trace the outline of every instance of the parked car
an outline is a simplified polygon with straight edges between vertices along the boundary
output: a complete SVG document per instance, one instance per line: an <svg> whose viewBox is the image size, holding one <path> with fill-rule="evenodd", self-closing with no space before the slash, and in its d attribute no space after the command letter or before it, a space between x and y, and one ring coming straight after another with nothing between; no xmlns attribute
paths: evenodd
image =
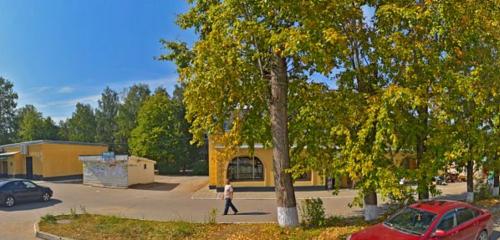
<svg viewBox="0 0 500 240"><path fill-rule="evenodd" d="M439 185L447 185L447 180L446 182L445 177L441 176L434 176L432 181L433 181L434 184Z"/></svg>
<svg viewBox="0 0 500 240"><path fill-rule="evenodd" d="M7 207L11 207L18 203L22 202L39 201L49 201L54 193L50 188L41 186L36 184L31 181L22 179L8 179L6 180L0 180L0 204Z"/></svg>
<svg viewBox="0 0 500 240"><path fill-rule="evenodd" d="M492 233L493 223L492 215L486 210L480 209L466 203L454 201L427 201L413 204L401 210L382 223L375 225L353 234L346 239L351 240L385 240L389 239L394 240L485 240L489 240Z"/></svg>

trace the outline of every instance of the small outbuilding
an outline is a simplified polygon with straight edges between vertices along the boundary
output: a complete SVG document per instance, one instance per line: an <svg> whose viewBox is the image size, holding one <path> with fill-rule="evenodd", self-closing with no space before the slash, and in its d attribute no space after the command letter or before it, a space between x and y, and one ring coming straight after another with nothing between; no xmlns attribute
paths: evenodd
<svg viewBox="0 0 500 240"><path fill-rule="evenodd" d="M121 155L116 155L108 152L101 155L81 156L79 158L83 163L83 183L87 185L96 186L118 188L126 188L132 185L154 183L154 166L156 162L152 160L135 156Z"/></svg>
<svg viewBox="0 0 500 240"><path fill-rule="evenodd" d="M24 178L38 180L56 181L61 180L82 179L82 165L78 158L81 155L86 155L99 154L108 150L108 146L104 144L66 141L43 140L37 140L3 145L0 146L0 178Z"/></svg>

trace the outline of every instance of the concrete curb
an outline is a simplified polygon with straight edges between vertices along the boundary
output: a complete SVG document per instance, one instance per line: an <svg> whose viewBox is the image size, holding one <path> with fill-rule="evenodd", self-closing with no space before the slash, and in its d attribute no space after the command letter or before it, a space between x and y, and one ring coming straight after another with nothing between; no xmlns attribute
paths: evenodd
<svg viewBox="0 0 500 240"><path fill-rule="evenodd" d="M62 237L45 232L39 230L39 227L38 222L34 224L34 227L35 237L40 239L49 240L72 240L74 239Z"/></svg>

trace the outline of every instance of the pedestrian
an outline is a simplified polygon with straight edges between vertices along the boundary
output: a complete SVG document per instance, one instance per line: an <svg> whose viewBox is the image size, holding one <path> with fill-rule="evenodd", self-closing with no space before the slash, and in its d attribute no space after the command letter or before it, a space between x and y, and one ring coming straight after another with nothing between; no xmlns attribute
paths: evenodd
<svg viewBox="0 0 500 240"><path fill-rule="evenodd" d="M226 179L226 184L224 188L224 193L225 205L224 214L222 215L227 215L229 208L230 206L235 215L239 212L238 211L232 202L234 189L233 188L231 184L229 179Z"/></svg>

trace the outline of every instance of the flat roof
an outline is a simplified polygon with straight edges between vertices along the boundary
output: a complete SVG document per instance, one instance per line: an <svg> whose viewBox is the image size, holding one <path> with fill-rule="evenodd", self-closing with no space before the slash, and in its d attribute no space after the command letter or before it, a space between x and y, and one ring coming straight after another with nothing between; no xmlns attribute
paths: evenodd
<svg viewBox="0 0 500 240"><path fill-rule="evenodd" d="M70 141L50 140L35 140L33 141L28 141L17 143L8 144L4 145L0 145L0 148L9 147L13 147L22 145L26 145L45 144L55 144L74 145L79 145L98 146L108 146L107 144L99 143L80 142L74 141Z"/></svg>

